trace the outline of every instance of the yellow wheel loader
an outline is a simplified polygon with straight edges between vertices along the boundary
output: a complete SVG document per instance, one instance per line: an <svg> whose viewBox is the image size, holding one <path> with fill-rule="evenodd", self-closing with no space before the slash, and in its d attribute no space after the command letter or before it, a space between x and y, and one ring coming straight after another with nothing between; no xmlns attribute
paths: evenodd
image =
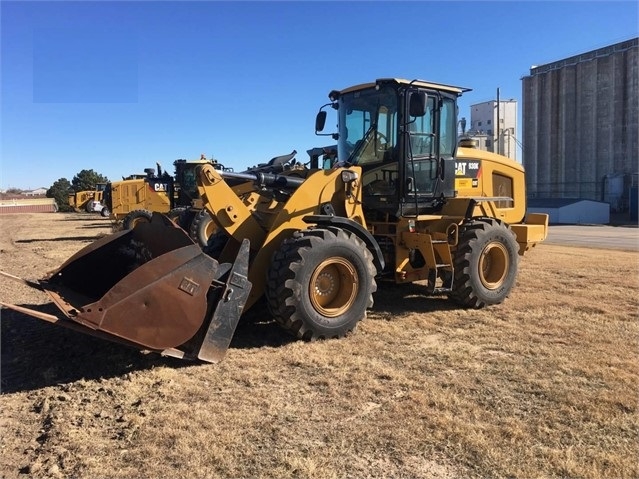
<svg viewBox="0 0 639 479"><path fill-rule="evenodd" d="M75 211L80 212L86 211L90 213L93 212L99 213L104 217L109 217L109 210L103 203L103 193L107 186L107 183L97 183L94 190L86 190L70 193L68 197L69 204Z"/></svg>
<svg viewBox="0 0 639 479"><path fill-rule="evenodd" d="M40 318L168 355L216 361L223 356L241 314L264 297L271 315L285 329L303 340L341 337L355 329L373 303L374 292L386 283L420 283L427 293L446 295L463 307L478 308L503 302L515 284L519 257L547 236L548 216L526 213L525 173L521 165L502 156L457 146L457 101L464 88L416 80L384 79L329 93L330 103L321 108L316 119L316 133L322 134L327 106L337 112L338 131L329 134L337 143L337 154L322 163L278 173L257 171L237 173L217 170L209 164L199 167L196 184L203 204L217 227L203 252L180 228L159 214L149 223L98 241L82 250L37 286L48 292L63 314L54 318L13 306L9 306ZM88 272L104 271L100 284L82 281Z"/></svg>
<svg viewBox="0 0 639 479"><path fill-rule="evenodd" d="M189 160L179 159L174 162L175 173L172 177L157 164L157 170L150 168L146 169L144 174L131 175L120 181L110 183L105 192L105 203L110 212L111 219L122 224L122 229L131 229L142 223L150 223L153 212L163 213L191 234L192 238L204 245L215 227L202 207L196 184L195 169L204 164L211 164L220 169L226 169L222 165L203 156L198 160Z"/></svg>
<svg viewBox="0 0 639 479"><path fill-rule="evenodd" d="M203 155L199 162L180 160L174 162L176 183L174 209L169 212L169 216L188 232L191 238L203 247L207 245L209 238L216 232L217 227L200 198L196 180L196 169L203 164L212 163L215 169L229 172L234 171L213 160L206 160ZM275 157L266 163L262 163L245 170L252 172L284 172L285 170L297 168L297 163L294 157L298 153L294 150L289 154Z"/></svg>
<svg viewBox="0 0 639 479"><path fill-rule="evenodd" d="M199 160L191 160L179 159L174 162L175 171L172 177L157 164L157 172L151 168L145 169L145 174L137 174L109 184L105 193L106 211L111 211L110 218L117 222L121 222L123 229L131 229L141 223L150 223L153 212L163 213L189 233L190 237L202 246L206 246L209 238L216 230L216 226L209 214L202 204L196 182L196 168L209 163L219 170L232 171L214 159L207 159L203 154ZM267 162L248 169L251 171L282 171L288 167L296 152L290 154L276 157Z"/></svg>

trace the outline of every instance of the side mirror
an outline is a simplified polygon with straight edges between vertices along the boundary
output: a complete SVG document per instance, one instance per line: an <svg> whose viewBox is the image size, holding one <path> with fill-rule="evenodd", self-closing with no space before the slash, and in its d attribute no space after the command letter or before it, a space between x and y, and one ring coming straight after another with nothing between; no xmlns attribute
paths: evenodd
<svg viewBox="0 0 639 479"><path fill-rule="evenodd" d="M321 110L323 111L319 111L316 117L315 124L315 132L319 132L323 131L325 124L327 115L327 111Z"/></svg>
<svg viewBox="0 0 639 479"><path fill-rule="evenodd" d="M410 116L415 117L423 117L426 113L426 101L427 97L424 92L413 92L410 94L409 105L409 112Z"/></svg>

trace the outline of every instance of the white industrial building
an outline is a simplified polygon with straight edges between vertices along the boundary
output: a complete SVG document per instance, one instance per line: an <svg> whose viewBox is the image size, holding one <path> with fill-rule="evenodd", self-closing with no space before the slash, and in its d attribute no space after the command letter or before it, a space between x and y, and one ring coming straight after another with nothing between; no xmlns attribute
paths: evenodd
<svg viewBox="0 0 639 479"><path fill-rule="evenodd" d="M463 137L472 139L476 148L486 151L497 153L518 161L517 154L517 101L513 99L507 100L493 100L471 105L471 119L468 131L464 132Z"/></svg>

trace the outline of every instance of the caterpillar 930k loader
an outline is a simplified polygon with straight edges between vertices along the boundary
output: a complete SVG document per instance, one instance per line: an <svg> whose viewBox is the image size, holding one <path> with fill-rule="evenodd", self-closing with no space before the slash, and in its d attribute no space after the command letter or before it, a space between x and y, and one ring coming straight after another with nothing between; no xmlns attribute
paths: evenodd
<svg viewBox="0 0 639 479"><path fill-rule="evenodd" d="M503 302L515 284L519 256L547 236L547 215L526 214L525 178L522 166L502 156L457 146L457 99L466 89L428 82L384 79L330 93L330 103L321 108L316 121L316 132L323 130L328 105L337 111L338 131L331 135L337 142L337 162L328 168L297 168L278 174L258 171L237 173L216 170L212 165L202 165L198 175L198 187L203 203L218 227L203 252L181 229L157 214L152 222L98 241L82 250L38 286L47 291L64 314L60 318L36 316L165 354L216 361L224 354L241 313L264 297L271 314L285 328L301 339L342 337L355 328L373 302L373 292L386 281L397 283L420 282L427 293L447 295L463 307L476 308ZM87 272L102 271L100 284L83 282Z"/></svg>

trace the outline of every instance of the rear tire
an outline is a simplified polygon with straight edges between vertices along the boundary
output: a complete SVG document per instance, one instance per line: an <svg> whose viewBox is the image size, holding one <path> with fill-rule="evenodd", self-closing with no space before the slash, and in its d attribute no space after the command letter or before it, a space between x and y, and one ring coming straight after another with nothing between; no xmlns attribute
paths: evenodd
<svg viewBox="0 0 639 479"><path fill-rule="evenodd" d="M152 213L147 210L134 210L125 216L123 220L123 229L128 230L132 229L136 226L141 223L150 223L152 217Z"/></svg>
<svg viewBox="0 0 639 479"><path fill-rule="evenodd" d="M193 209L187 207L182 211L181 211L177 220L178 225L187 233L190 231L190 227L196 213Z"/></svg>
<svg viewBox="0 0 639 479"><path fill-rule="evenodd" d="M108 217L110 216L110 212L108 208L106 206L101 209L100 214L103 217Z"/></svg>
<svg viewBox="0 0 639 479"><path fill-rule="evenodd" d="M189 231L190 237L195 241L203 248L207 246L209 238L215 233L217 228L215 223L205 207L196 214L191 223Z"/></svg>
<svg viewBox="0 0 639 479"><path fill-rule="evenodd" d="M223 231L217 231L209 237L207 245L202 248L203 252L214 259L218 260L221 254L229 240L229 236Z"/></svg>
<svg viewBox="0 0 639 479"><path fill-rule="evenodd" d="M362 240L352 233L337 228L317 229L298 231L293 237L284 241L279 251L275 253L267 276L266 298L269 309L278 323L301 339L310 340L342 337L354 329L359 321L366 317L366 309L373 305L372 293L376 291L375 270L372 255Z"/></svg>
<svg viewBox="0 0 639 479"><path fill-rule="evenodd" d="M182 214L187 208L185 207L177 207L172 209L165 215L169 218L169 219L180 226L179 219Z"/></svg>
<svg viewBox="0 0 639 479"><path fill-rule="evenodd" d="M465 307L478 309L488 305L501 303L508 296L516 281L518 266L518 245L514 234L508 226L499 220L488 219L474 220L463 225L460 235L460 241L455 254L454 265L455 275L453 289L450 298Z"/></svg>

